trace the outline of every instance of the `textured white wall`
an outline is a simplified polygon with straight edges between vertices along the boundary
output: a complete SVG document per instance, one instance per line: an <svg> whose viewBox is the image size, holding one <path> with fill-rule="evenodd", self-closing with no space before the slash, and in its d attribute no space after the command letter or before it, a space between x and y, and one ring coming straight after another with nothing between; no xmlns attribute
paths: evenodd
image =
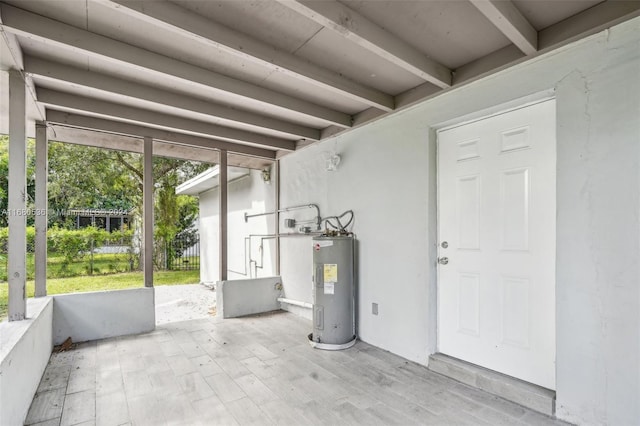
<svg viewBox="0 0 640 426"><path fill-rule="evenodd" d="M20 321L0 323L0 425L19 425L23 424L52 351L52 334L53 300L49 297L44 298L28 298L27 303L27 319Z"/></svg>
<svg viewBox="0 0 640 426"><path fill-rule="evenodd" d="M251 214L273 211L275 207L275 183L268 184L263 181L259 170L252 170L249 175L238 179L229 183L228 194L228 280L256 277L256 267L252 264L250 277L248 253L249 247L247 242L247 255L245 259L245 237L252 235L274 234L275 230L274 215L269 215L251 218L245 223L244 212ZM199 199L200 206L199 227L201 238L201 281L205 283L216 283L219 279L219 263L218 259L219 247L219 230L218 187L200 194ZM275 275L275 243L273 239L266 239L262 242L264 251L261 257L259 248L261 241L261 237L252 237L251 242L251 257L263 265L263 269L257 268L257 277L267 277Z"/></svg>
<svg viewBox="0 0 640 426"><path fill-rule="evenodd" d="M218 188L199 194L199 217L198 222L200 238L200 281L204 283L216 283L219 279L219 261L218 255L219 251L218 247L219 243L219 227Z"/></svg>
<svg viewBox="0 0 640 426"><path fill-rule="evenodd" d="M359 260L360 304L359 329L361 338L411 359L426 362L427 346L426 334L428 319L426 303L428 299L427 260L429 253L427 234L428 212L427 200L429 181L427 126L414 126L410 118L391 125L381 122L369 128L360 129L335 143L319 144L282 159L282 206L311 202L320 204L322 216L339 214L351 208L355 214L354 230L359 240ZM311 303L311 280L312 246L311 237L289 238L281 241L282 269L285 297ZM324 152L335 149L341 154L342 162L336 172L326 172L324 164ZM371 302L379 303L379 316L370 316ZM416 329L425 330L425 335L416 340Z"/></svg>
<svg viewBox="0 0 640 426"><path fill-rule="evenodd" d="M234 318L243 316L275 311L280 309L280 304L277 300L281 294L280 285L281 280L279 276L263 278L229 280L220 282L216 286L216 299L217 315L222 315L223 318Z"/></svg>
<svg viewBox="0 0 640 426"><path fill-rule="evenodd" d="M637 424L640 419L640 213L640 17L592 37L449 92L400 113L282 158L282 205L317 202L326 216L352 208L356 214L355 232L359 240L359 334L363 340L425 365L429 354L436 351L436 278L435 127L516 105L534 94L555 92L557 103L558 178L557 185L557 413L560 418L579 423ZM311 302L311 243L309 238L282 240L282 274L285 297ZM343 160L337 172L324 172L324 153L337 149ZM379 303L379 316L371 315L371 302Z"/></svg>
<svg viewBox="0 0 640 426"><path fill-rule="evenodd" d="M604 41L593 48L594 57L609 56L610 61L577 68L558 85L558 114L561 118L558 129L558 220L557 290L558 352L557 357L558 415L575 423L620 424L640 424L640 110L640 27L637 20L635 42L625 48L615 45L617 32L611 32L610 49Z"/></svg>
<svg viewBox="0 0 640 426"><path fill-rule="evenodd" d="M53 324L53 341L55 345L61 344L70 336L75 343L125 335L137 334L151 331L155 329L155 315L154 288L138 288L133 289L54 295Z"/></svg>

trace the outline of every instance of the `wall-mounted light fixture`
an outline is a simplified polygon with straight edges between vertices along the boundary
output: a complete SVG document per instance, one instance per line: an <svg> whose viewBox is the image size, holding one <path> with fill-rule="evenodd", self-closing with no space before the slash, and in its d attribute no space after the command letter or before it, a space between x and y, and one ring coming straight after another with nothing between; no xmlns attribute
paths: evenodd
<svg viewBox="0 0 640 426"><path fill-rule="evenodd" d="M334 152L334 153L327 156L325 164L326 171L336 171L339 164L340 164L341 158L338 154Z"/></svg>
<svg viewBox="0 0 640 426"><path fill-rule="evenodd" d="M271 173L270 169L263 169L261 173L262 178L265 183L270 183L271 179Z"/></svg>

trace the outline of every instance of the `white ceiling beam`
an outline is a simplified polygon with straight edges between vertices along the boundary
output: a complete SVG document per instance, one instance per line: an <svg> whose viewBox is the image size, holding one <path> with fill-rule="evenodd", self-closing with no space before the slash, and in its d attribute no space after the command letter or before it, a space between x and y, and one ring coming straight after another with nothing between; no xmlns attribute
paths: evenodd
<svg viewBox="0 0 640 426"><path fill-rule="evenodd" d="M264 158L274 159L276 155L276 151L250 146L185 134L118 121L111 120L72 113L47 108L46 113L48 122L56 123L80 128L97 130L105 132L140 137L148 136L154 139L178 144L211 149L225 149L231 152Z"/></svg>
<svg viewBox="0 0 640 426"><path fill-rule="evenodd" d="M538 50L534 56L546 53L575 41L596 33L630 19L640 16L640 1L625 1L607 0L546 28L540 31L538 35ZM523 55L515 45L510 45L456 69L454 83L457 85L469 83L483 77L527 60L532 57ZM403 107L402 103L398 101L398 108ZM399 95L397 101L403 96Z"/></svg>
<svg viewBox="0 0 640 426"><path fill-rule="evenodd" d="M48 129L49 141L53 141L113 150L142 154L142 138L71 127L64 125L48 123ZM153 145L154 156L202 162L215 164L219 162L219 150L188 146L154 140ZM273 160L234 154L228 154L228 165L261 170L271 166Z"/></svg>
<svg viewBox="0 0 640 426"><path fill-rule="evenodd" d="M25 55L19 43L17 38L14 34L0 30L0 38L4 39L0 40L0 44L4 43L6 50L4 50L0 45L0 53L7 52L8 58L4 57L0 58L0 67L4 66L8 68L13 68L17 70L24 70L24 59ZM40 120L44 120L45 112L34 100L35 87L32 79L28 76L24 76L27 89L31 96L27 96L27 114L33 108L35 109L40 117ZM0 27L1 29L4 20L0 9Z"/></svg>
<svg viewBox="0 0 640 426"><path fill-rule="evenodd" d="M196 133L206 137L211 137L236 143L247 143L264 147L290 151L295 150L295 142L292 141L226 127L204 122L119 104L43 88L37 88L37 98L39 102L47 106L60 107L67 109L82 111L135 122L145 125L158 126L178 132L187 132Z"/></svg>
<svg viewBox="0 0 640 426"><path fill-rule="evenodd" d="M16 69L23 70L24 68L23 57L23 53L15 35L4 31L1 35L5 42L13 63ZM0 25L3 25L3 20L2 13L0 13ZM2 64L0 61L0 65Z"/></svg>
<svg viewBox="0 0 640 426"><path fill-rule="evenodd" d="M328 1L313 1L275 0L283 5L316 22L339 33L344 37L373 53L427 81L441 88L447 88L451 86L452 77L451 70L440 64L350 8L334 0Z"/></svg>
<svg viewBox="0 0 640 426"><path fill-rule="evenodd" d="M137 69L156 72L174 78L199 84L206 87L237 96L241 101L257 101L265 105L297 113L343 127L351 127L351 116L347 114L253 84L239 80L190 64L60 22L2 3L0 3L0 11L3 17L3 29L14 34L44 43L51 43L92 56Z"/></svg>
<svg viewBox="0 0 640 426"><path fill-rule="evenodd" d="M536 30L510 0L469 0L486 18L526 55L532 55L538 51L538 34Z"/></svg>
<svg viewBox="0 0 640 426"><path fill-rule="evenodd" d="M626 1L606 0L596 5L540 31L538 39L539 41L539 49L546 49L555 48L560 45L565 44L598 32L630 19L640 16L640 1Z"/></svg>
<svg viewBox="0 0 640 426"><path fill-rule="evenodd" d="M118 8L161 27L188 37L196 41L205 43L248 61L253 62L272 70L314 85L334 94L342 96L388 112L394 109L394 98L390 95L351 80L336 72L320 66L293 54L280 50L273 46L218 23L205 18L174 3L156 1L146 2L126 0L103 0L104 3Z"/></svg>
<svg viewBox="0 0 640 426"><path fill-rule="evenodd" d="M621 23L640 16L640 1L625 1L607 0L542 30L538 37L538 50L533 57L548 53L575 41L594 34ZM532 59L524 54L515 45L511 44L503 48L455 70L455 87L469 84L482 78ZM396 111L407 109L417 102L423 102L445 93L425 84L396 95ZM383 118L385 115L380 116L375 114L370 109L354 115L354 129ZM334 125L322 130L322 139L337 136L351 130L340 129ZM297 145L299 149L307 145L306 141L299 141Z"/></svg>
<svg viewBox="0 0 640 426"><path fill-rule="evenodd" d="M65 125L49 124L48 128L49 142L53 141L73 144L105 149L122 151L142 154L142 139L138 137L127 136L90 130L64 126ZM153 151L156 156L171 158L177 158L185 160L200 161L215 163L217 159L217 151L209 149L192 147L187 147L183 145L174 145L167 142L154 141ZM174 147L178 149L170 149Z"/></svg>
<svg viewBox="0 0 640 426"><path fill-rule="evenodd" d="M37 77L61 81L123 96L130 97L150 102L221 119L225 121L249 126L250 130L260 131L264 129L274 130L287 136L315 140L320 140L320 130L242 110L237 109L188 96L166 91L149 86L107 75L70 66L28 55L25 55L24 62L25 72Z"/></svg>
<svg viewBox="0 0 640 426"><path fill-rule="evenodd" d="M508 45L483 57L479 58L456 69L454 80L456 85L478 78L482 75L487 75L495 72L503 67L507 64L513 64L519 61L527 60L530 57L524 54L518 47L513 44Z"/></svg>

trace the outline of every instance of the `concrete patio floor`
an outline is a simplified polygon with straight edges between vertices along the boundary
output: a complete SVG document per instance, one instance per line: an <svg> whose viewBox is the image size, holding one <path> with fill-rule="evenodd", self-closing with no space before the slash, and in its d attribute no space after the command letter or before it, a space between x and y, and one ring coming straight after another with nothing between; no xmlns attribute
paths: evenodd
<svg viewBox="0 0 640 426"><path fill-rule="evenodd" d="M187 284L185 285L172 285L154 286L155 293L154 296L155 305L156 325L166 324L167 323L211 317L211 311L216 307L216 291L201 284Z"/></svg>
<svg viewBox="0 0 640 426"><path fill-rule="evenodd" d="M85 343L70 351L52 355L27 417L27 425L222 425L391 424L477 425L482 424L561 424L555 420L476 390L434 373L421 366L362 342L345 351L329 352L312 349L305 340L312 323L291 314L280 312L259 316L222 320L217 317L165 324L150 333Z"/></svg>

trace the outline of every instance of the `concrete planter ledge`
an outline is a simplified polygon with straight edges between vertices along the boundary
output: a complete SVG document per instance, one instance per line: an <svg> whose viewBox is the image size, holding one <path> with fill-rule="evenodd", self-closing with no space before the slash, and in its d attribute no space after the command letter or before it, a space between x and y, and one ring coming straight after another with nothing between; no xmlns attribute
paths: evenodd
<svg viewBox="0 0 640 426"><path fill-rule="evenodd" d="M58 295L54 296L55 301L53 315L53 343L59 345L70 336L74 343L96 340L112 337L148 332L155 329L154 288L136 288L127 289Z"/></svg>
<svg viewBox="0 0 640 426"><path fill-rule="evenodd" d="M282 293L282 281L280 277L276 277L236 280L230 280L218 282L216 286L216 294L217 314L225 318L232 318L278 310L280 309L280 303L278 300Z"/></svg>
<svg viewBox="0 0 640 426"><path fill-rule="evenodd" d="M23 424L29 408L49 359L52 350L53 298L49 297L27 299L27 310L28 318L22 321L6 322L0 323L0 425L6 425Z"/></svg>
<svg viewBox="0 0 640 426"><path fill-rule="evenodd" d="M120 290L59 295L27 300L27 312L30 317L22 321L0 323L0 425L12 425L23 424L51 354L53 345L62 343L66 338L71 337L74 343L152 331L155 327L154 288L139 288Z"/></svg>

